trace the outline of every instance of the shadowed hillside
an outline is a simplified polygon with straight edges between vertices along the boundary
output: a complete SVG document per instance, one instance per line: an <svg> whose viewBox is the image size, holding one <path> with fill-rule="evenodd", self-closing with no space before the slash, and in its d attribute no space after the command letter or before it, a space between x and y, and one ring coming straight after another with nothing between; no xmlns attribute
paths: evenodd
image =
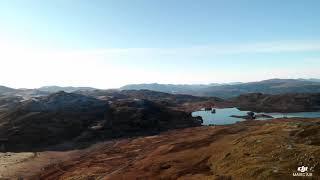
<svg viewBox="0 0 320 180"><path fill-rule="evenodd" d="M200 119L194 118L188 113L167 108L165 105L147 100L141 99L118 99L114 101L100 100L92 97L71 93L59 92L45 97L34 98L20 103L16 107L4 110L1 114L0 132L0 136L2 147L2 151L28 151L37 149L41 149L66 142L71 142L70 148L74 148L72 144L77 145L94 143L95 140L102 140L108 138L114 138L126 136L132 136L157 133L168 129L181 128L201 125Z"/></svg>
<svg viewBox="0 0 320 180"><path fill-rule="evenodd" d="M208 96L224 98L228 98L235 97L242 94L253 93L277 94L290 93L320 93L320 82L315 80L293 79L270 79L265 81L245 83L225 84L204 85L200 86L194 86L194 90L188 86L185 89L183 85L180 91L175 91L174 86L168 85L151 84L145 85L147 84L137 85L129 85L121 88L124 89L147 89L157 91L173 93L180 93L193 95L200 96ZM157 88L160 86L162 88ZM193 87L192 85L189 86Z"/></svg>
<svg viewBox="0 0 320 180"><path fill-rule="evenodd" d="M233 106L237 107L242 110L246 110L258 112L281 112L285 113L292 112L305 112L320 111L320 93L313 94L309 94L303 93L287 94L271 95L259 93L252 93L250 94L240 95L240 96L229 100Z"/></svg>

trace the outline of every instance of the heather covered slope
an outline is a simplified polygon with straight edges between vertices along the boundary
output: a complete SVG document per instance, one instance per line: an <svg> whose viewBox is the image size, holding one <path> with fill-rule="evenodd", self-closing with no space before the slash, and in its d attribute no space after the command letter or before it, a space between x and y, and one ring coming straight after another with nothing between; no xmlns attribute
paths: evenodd
<svg viewBox="0 0 320 180"><path fill-rule="evenodd" d="M46 179L163 179L288 179L292 178L292 173L297 171L297 167L304 165L310 168L314 178L320 177L320 138L320 119L278 119L270 121L248 121L232 125L211 127L201 127L170 131L156 136L143 137L131 139L125 139L100 145L99 148L90 149L80 157L50 166L46 168L37 176Z"/></svg>
<svg viewBox="0 0 320 180"><path fill-rule="evenodd" d="M241 95L235 98L230 99L229 101L231 105L237 107L242 110L245 110L259 112L282 112L286 113L291 112L305 112L320 111L320 93L309 94L305 93L296 93L286 94L272 95L256 93Z"/></svg>

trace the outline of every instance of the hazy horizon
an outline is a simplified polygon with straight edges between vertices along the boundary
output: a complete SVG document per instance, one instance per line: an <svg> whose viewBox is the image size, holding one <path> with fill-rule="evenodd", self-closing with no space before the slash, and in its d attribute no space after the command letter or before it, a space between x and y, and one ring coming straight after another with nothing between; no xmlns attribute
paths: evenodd
<svg viewBox="0 0 320 180"><path fill-rule="evenodd" d="M129 84L152 83L156 82L162 84L201 84L257 81L278 78L282 79L311 78L320 78L320 13L318 9L320 2L315 0L304 2L296 0L285 0L280 2L275 0L250 2L246 0L232 1L203 0L196 3L189 0L183 1L151 1L147 0L135 1L90 1L80 0L75 2L58 0L50 2L32 0L24 2L13 0L5 2L0 2L0 63L2 68L0 72L0 85L17 88L36 88L53 85L61 86L92 87L103 89L117 88Z"/></svg>
<svg viewBox="0 0 320 180"><path fill-rule="evenodd" d="M283 78L273 78L271 79L262 79L257 81L235 82L219 82L221 83L214 82L202 84L192 83L188 84L182 83L179 84L165 83L152 82L148 83L129 84L125 84L118 87L108 88L102 88L91 86L76 86L66 85L66 86L54 84L49 85L45 85L37 87L28 87L30 88L24 87L15 87L9 86L2 84L0 84L0 86L3 86L16 89L38 89L48 87L55 87L53 86L62 87L70 87L81 88L85 88L104 89L119 89L127 85L134 85L151 84L170 85L202 85L206 86L215 85L225 85L241 83L251 83L269 80L281 79ZM295 78L291 80L308 80L318 82L318 79L320 83L320 79L316 78L307 78L309 79L301 78ZM282 80L286 80L288 79L284 79Z"/></svg>

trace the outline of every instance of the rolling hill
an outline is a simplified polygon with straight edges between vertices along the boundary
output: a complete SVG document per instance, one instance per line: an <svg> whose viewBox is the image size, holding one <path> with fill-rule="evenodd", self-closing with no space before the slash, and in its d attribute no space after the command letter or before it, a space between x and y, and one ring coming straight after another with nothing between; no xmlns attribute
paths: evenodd
<svg viewBox="0 0 320 180"><path fill-rule="evenodd" d="M163 92L173 93L188 94L198 96L204 96L226 98L230 98L238 96L242 94L253 93L277 94L292 93L320 93L320 84L317 80L301 79L271 79L257 82L243 83L228 84L200 85L176 85L154 84L128 85L121 88L122 89L145 89Z"/></svg>
<svg viewBox="0 0 320 180"><path fill-rule="evenodd" d="M38 89L38 90L43 91L49 92L53 93L61 91L67 92L82 91L86 91L95 90L95 88L89 87L75 87L69 86L65 87L57 86L44 86L39 88Z"/></svg>

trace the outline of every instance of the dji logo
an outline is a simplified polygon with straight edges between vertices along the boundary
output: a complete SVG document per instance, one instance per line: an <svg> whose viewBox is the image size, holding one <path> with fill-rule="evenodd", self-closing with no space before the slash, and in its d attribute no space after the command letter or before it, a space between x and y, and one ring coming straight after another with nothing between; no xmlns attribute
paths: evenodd
<svg viewBox="0 0 320 180"><path fill-rule="evenodd" d="M294 176L306 177L310 177L314 175L312 173L308 173L308 170L309 168L305 166L300 166L302 167L298 167L297 170L299 172L294 172L293 175ZM311 169L310 171L312 171Z"/></svg>
<svg viewBox="0 0 320 180"><path fill-rule="evenodd" d="M298 167L297 171L303 173L307 172L308 171L308 167L302 166L300 167Z"/></svg>

